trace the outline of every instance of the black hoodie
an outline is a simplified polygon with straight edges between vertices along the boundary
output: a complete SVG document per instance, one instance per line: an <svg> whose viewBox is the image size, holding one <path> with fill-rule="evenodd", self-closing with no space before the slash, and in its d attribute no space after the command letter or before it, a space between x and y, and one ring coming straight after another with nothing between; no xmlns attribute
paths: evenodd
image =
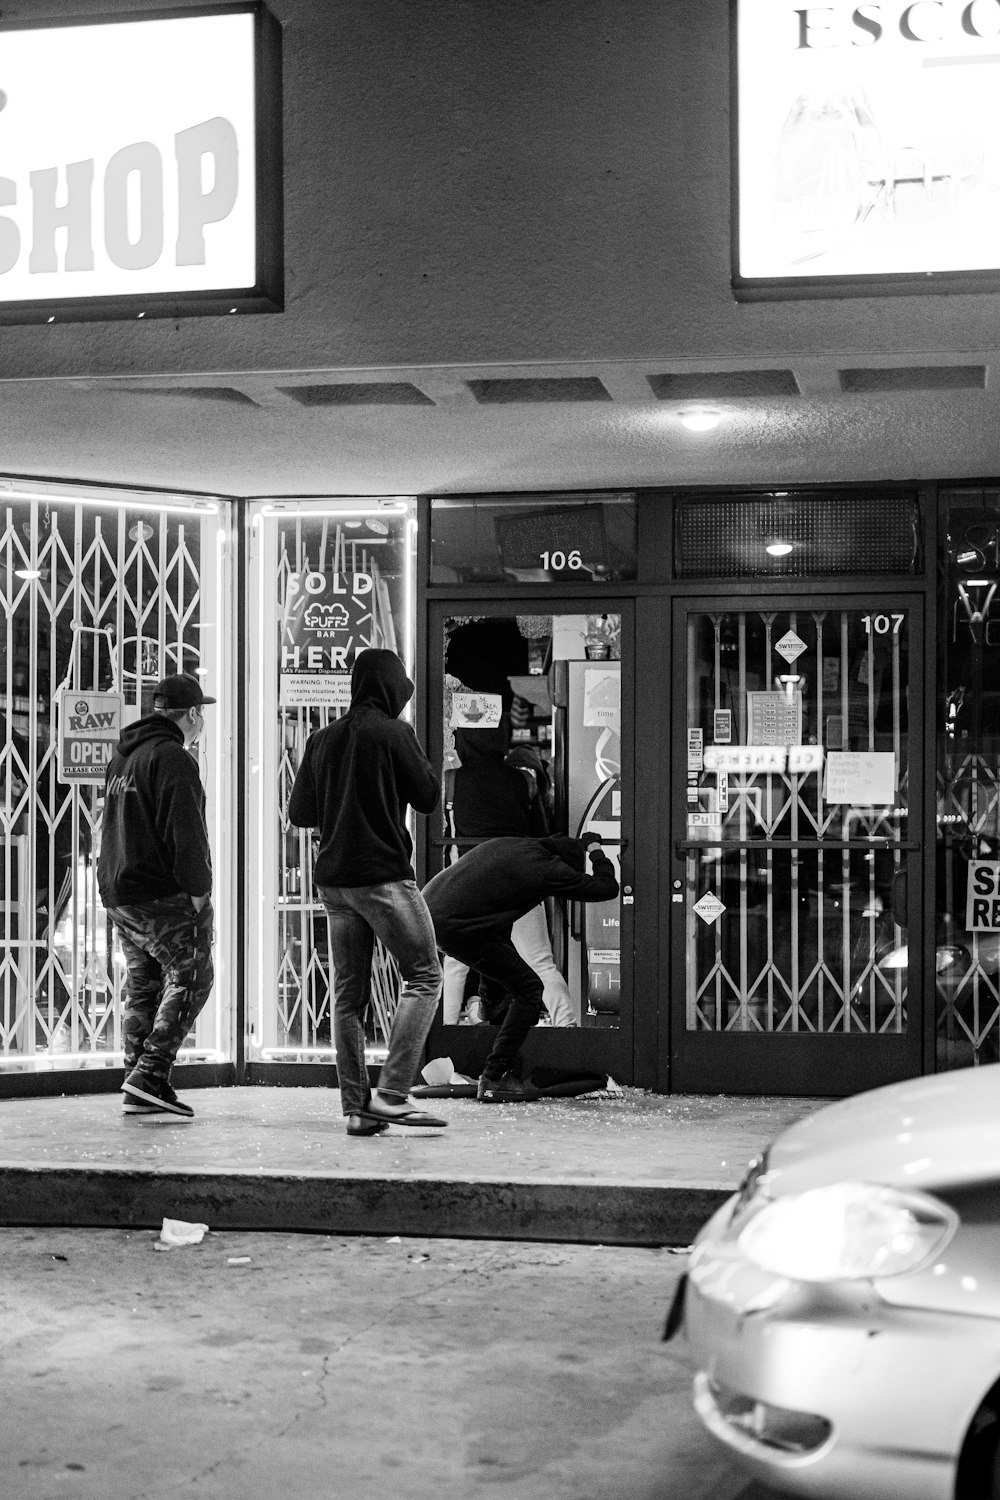
<svg viewBox="0 0 1000 1500"><path fill-rule="evenodd" d="M489 840L475 847L454 864L446 867L427 884L423 893L432 917L439 943L448 952L448 937L509 936L513 923L548 896L583 902L612 900L620 891L612 863L597 845L592 850L593 875L585 874L585 852L581 841L560 835L541 839L507 837Z"/></svg>
<svg viewBox="0 0 1000 1500"><path fill-rule="evenodd" d="M196 762L184 746L184 735L178 724L162 713L152 713L125 728L107 769L98 880L102 901L106 908L145 904L162 897L182 893L197 897L208 895L212 887L212 866L205 816L205 797Z"/></svg>
<svg viewBox="0 0 1000 1500"><path fill-rule="evenodd" d="M462 763L454 777L453 813L455 835L462 839L483 839L502 836L544 836L548 831L547 820L539 798L532 798L527 778L514 766L507 764L505 757L510 747L505 729L458 728L455 732L455 749Z"/></svg>
<svg viewBox="0 0 1000 1500"><path fill-rule="evenodd" d="M314 874L317 885L336 887L365 886L414 878L411 841L405 823L407 804L422 813L431 813L439 801L440 785L410 726L397 717L415 691L398 656L390 650L368 649L357 656L352 673L352 697L349 712L309 737L289 800L289 822L298 827L319 827L320 839Z"/></svg>

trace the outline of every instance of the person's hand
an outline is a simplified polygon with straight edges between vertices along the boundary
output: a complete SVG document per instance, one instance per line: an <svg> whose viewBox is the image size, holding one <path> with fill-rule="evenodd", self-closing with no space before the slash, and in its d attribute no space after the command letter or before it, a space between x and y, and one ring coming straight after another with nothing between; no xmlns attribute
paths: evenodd
<svg viewBox="0 0 1000 1500"><path fill-rule="evenodd" d="M600 835L595 830L589 830L580 838L586 852L588 852L594 846L601 846L603 841Z"/></svg>

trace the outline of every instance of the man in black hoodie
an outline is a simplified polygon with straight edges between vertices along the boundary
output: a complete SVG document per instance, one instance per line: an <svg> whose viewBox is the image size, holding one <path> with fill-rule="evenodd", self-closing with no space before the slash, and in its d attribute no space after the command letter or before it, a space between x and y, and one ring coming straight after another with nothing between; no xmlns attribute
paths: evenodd
<svg viewBox="0 0 1000 1500"><path fill-rule="evenodd" d="M102 902L117 929L127 966L126 999L122 1028L126 1072L123 1111L128 1114L170 1113L190 1118L195 1111L178 1098L169 1081L179 1047L208 999L214 977L211 949L213 935L212 868L205 814L205 797L196 762L188 752L204 728L203 707L217 700L205 696L196 675L184 673L166 677L154 687L152 712L124 729L107 770L98 878Z"/></svg>
<svg viewBox="0 0 1000 1500"><path fill-rule="evenodd" d="M291 824L321 831L313 878L327 912L334 988L334 1033L341 1098L349 1135L371 1136L392 1125L444 1127L447 1121L414 1109L408 1098L441 991L441 971L432 924L413 874L411 841L405 823L407 805L428 814L439 804L440 784L409 725L397 718L415 690L397 654L375 647L358 654L353 669L351 707L346 714L308 738L287 809ZM397 962L403 983L376 1092L368 1090L363 1017L370 1001L372 958L377 937Z"/></svg>
<svg viewBox="0 0 1000 1500"><path fill-rule="evenodd" d="M550 895L580 902L613 900L619 889L611 861L602 853L600 835L588 831L581 840L560 836L537 839L518 837L496 838L482 843L434 877L423 890L440 948L480 973L483 1015L501 1023L478 1083L477 1098L484 1102L512 1102L525 1099L523 1086L514 1069L522 1043L543 1012L543 981L518 953L512 939L512 924ZM591 851L593 875L586 874L586 852Z"/></svg>

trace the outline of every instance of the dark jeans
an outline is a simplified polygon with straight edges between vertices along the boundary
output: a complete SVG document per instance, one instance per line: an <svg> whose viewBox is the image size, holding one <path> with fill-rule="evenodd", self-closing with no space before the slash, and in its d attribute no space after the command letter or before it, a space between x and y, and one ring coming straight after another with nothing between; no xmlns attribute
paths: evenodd
<svg viewBox="0 0 1000 1500"><path fill-rule="evenodd" d="M544 1013L543 983L540 977L520 956L513 944L510 928L468 934L441 923L436 932L438 943L446 953L479 972L483 1015L490 1024L499 1024L499 1030L483 1068L485 1077L496 1080L508 1071L514 1071L519 1052L528 1034Z"/></svg>
<svg viewBox="0 0 1000 1500"><path fill-rule="evenodd" d="M371 998L371 970L376 936L397 962L404 984L391 1025L387 1056L380 1071L378 1090L392 1101L404 1102L413 1084L423 1047L435 1014L441 990L442 976L430 915L415 881L407 880L350 888L318 887L327 914L334 994L333 1017L338 1076L343 1113L347 1116L364 1108L369 1098L365 1045L364 1017Z"/></svg>
<svg viewBox="0 0 1000 1500"><path fill-rule="evenodd" d="M180 1047L208 998L215 978L211 952L214 918L211 900L197 913L189 896L178 894L142 904L109 909L126 959L127 970L122 1030L126 1073L134 1069L167 1080Z"/></svg>

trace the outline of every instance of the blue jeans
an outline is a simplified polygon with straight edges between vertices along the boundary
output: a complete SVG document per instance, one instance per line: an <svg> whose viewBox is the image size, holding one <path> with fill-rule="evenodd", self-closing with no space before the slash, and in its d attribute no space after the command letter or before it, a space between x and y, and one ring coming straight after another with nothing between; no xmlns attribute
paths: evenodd
<svg viewBox="0 0 1000 1500"><path fill-rule="evenodd" d="M413 1084L423 1047L437 1008L443 979L432 922L422 895L413 879L356 887L318 887L327 914L334 994L333 1028L343 1112L346 1116L364 1109L370 1096L366 1067L364 1017L370 1001L372 965L375 939L379 939L398 965L404 984L391 1026L387 1055L379 1076L378 1090L392 1102L404 1102Z"/></svg>

